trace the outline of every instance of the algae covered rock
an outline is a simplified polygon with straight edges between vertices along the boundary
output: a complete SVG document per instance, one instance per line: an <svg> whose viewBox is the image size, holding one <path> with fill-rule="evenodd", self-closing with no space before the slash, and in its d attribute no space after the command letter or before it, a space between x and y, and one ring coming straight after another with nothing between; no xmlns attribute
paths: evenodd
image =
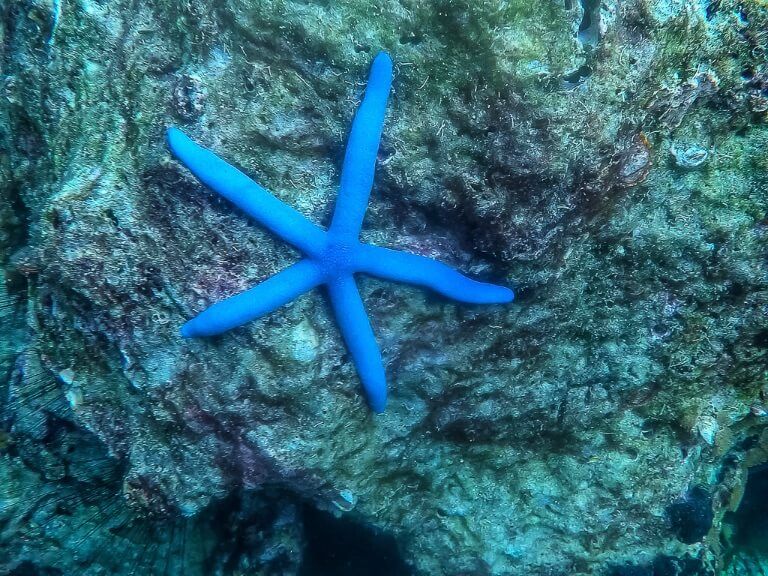
<svg viewBox="0 0 768 576"><path fill-rule="evenodd" d="M729 567L722 518L737 508L751 466L767 451L768 395L768 107L768 10L764 2L643 0L592 2L453 1L327 2L236 0L184 3L15 0L0 6L0 323L2 422L0 444L0 573L339 574L343 563L367 574L465 575L663 573L710 574ZM320 225L329 224L347 132L373 54L386 49L395 61L395 76L363 239L439 259L479 279L514 286L519 298L510 306L466 308L415 288L360 278L361 290L385 360L391 399L385 415L371 415L323 295L313 292L260 320L214 339L183 340L178 327L206 306L271 276L298 256L200 184L169 155L163 134L176 124Z"/></svg>

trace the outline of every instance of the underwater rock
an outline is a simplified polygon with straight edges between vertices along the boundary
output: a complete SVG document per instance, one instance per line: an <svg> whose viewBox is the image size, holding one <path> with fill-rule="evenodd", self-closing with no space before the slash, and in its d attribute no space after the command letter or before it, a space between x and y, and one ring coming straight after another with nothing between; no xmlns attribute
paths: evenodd
<svg viewBox="0 0 768 576"><path fill-rule="evenodd" d="M621 152L617 175L619 182L624 186L630 187L639 184L646 179L651 168L651 152L649 143L647 137L641 133L632 139L631 143Z"/></svg>
<svg viewBox="0 0 768 576"><path fill-rule="evenodd" d="M331 561L307 541L340 522L345 533L364 535L365 550L390 555L394 569L423 576L597 574L661 568L703 574L718 564L722 517L735 508L768 421L755 407L765 407L768 299L768 175L765 61L768 14L763 2L727 0L696 5L664 0L550 2L441 0L370 3L243 0L116 2L18 0L0 5L0 409L0 573L153 574L206 574L296 574ZM386 414L371 416L322 295L308 294L264 319L212 340L184 341L179 326L206 306L272 276L295 261L297 256L193 179L166 151L165 127L184 121L184 130L320 225L329 224L349 123L372 55L383 48L393 56L395 75L363 240L439 259L479 279L514 286L519 299L508 307L462 308L421 290L360 278L360 285L385 363L391 394ZM681 171L669 150L707 143L706 163Z"/></svg>
<svg viewBox="0 0 768 576"><path fill-rule="evenodd" d="M172 95L172 104L175 114L181 119L187 121L191 121L200 117L203 113L205 97L202 87L201 81L198 77L190 75L182 75L174 85Z"/></svg>

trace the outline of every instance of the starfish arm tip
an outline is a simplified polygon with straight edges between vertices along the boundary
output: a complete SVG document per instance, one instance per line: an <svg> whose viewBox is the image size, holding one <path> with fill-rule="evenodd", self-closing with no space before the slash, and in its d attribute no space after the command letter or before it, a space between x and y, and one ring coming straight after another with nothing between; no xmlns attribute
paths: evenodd
<svg viewBox="0 0 768 576"><path fill-rule="evenodd" d="M462 282L441 282L432 288L452 299L469 304L491 305L498 304L506 304L510 303L514 300L515 296L514 292L510 289L503 286L482 282L475 281L463 276Z"/></svg>
<svg viewBox="0 0 768 576"><path fill-rule="evenodd" d="M451 299L470 304L505 304L514 301L514 292L509 288L471 279L439 261L427 257L370 245L361 245L356 254L356 265L359 271L383 278L427 287Z"/></svg>
<svg viewBox="0 0 768 576"><path fill-rule="evenodd" d="M380 351L353 276L339 277L327 285L332 305L336 319L361 381L370 408L376 413L381 413L385 410L387 398L387 389L386 378Z"/></svg>
<svg viewBox="0 0 768 576"><path fill-rule="evenodd" d="M303 215L280 200L241 171L212 152L196 143L180 130L174 127L169 127L166 132L167 143L174 157L189 170L205 185L234 204L279 237L295 246L305 253L316 253L323 244L324 232L312 223Z"/></svg>
<svg viewBox="0 0 768 576"><path fill-rule="evenodd" d="M358 372L365 391L367 402L371 410L377 414L381 414L385 412L387 401L387 387L385 378L382 371L370 367L366 367L357 362Z"/></svg>
<svg viewBox="0 0 768 576"><path fill-rule="evenodd" d="M503 286L495 286L498 290L499 299L498 303L503 304L511 303L515 298L515 294L513 290Z"/></svg>
<svg viewBox="0 0 768 576"><path fill-rule="evenodd" d="M330 231L339 235L357 238L362 224L374 178L376 162L385 116L387 99L391 88L393 67L391 59L387 53L382 51L375 58L371 65L364 95L353 120L345 152L342 170L340 187Z"/></svg>
<svg viewBox="0 0 768 576"><path fill-rule="evenodd" d="M175 155L179 147L187 137L182 131L175 127L172 126L167 128L166 133L166 140L169 147Z"/></svg>
<svg viewBox="0 0 768 576"><path fill-rule="evenodd" d="M185 339L199 338L218 334L218 332L207 329L205 322L203 322L197 317L195 317L183 324L179 330L180 335Z"/></svg>
<svg viewBox="0 0 768 576"><path fill-rule="evenodd" d="M322 272L312 260L303 259L248 290L233 295L212 305L184 324L181 329L181 335L186 338L216 336L260 317L291 301L302 294L318 285L322 280Z"/></svg>
<svg viewBox="0 0 768 576"><path fill-rule="evenodd" d="M372 64L372 70L381 71L390 74L393 67L393 63L391 58L387 51L382 50L376 55Z"/></svg>
<svg viewBox="0 0 768 576"><path fill-rule="evenodd" d="M384 414L386 407L386 394L382 399L378 400L374 400L373 398L369 398L369 404L372 411L377 414Z"/></svg>
<svg viewBox="0 0 768 576"><path fill-rule="evenodd" d="M182 337L186 339L188 338L192 338L195 336L189 322L186 322L185 324L180 327L179 333Z"/></svg>

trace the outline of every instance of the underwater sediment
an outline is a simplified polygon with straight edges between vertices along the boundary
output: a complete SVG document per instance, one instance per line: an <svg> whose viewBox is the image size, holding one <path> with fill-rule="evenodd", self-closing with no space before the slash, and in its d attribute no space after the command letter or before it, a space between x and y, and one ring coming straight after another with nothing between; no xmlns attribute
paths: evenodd
<svg viewBox="0 0 768 576"><path fill-rule="evenodd" d="M768 451L768 8L763 0L381 1L202 0L194 3L79 0L16 0L0 4L0 574L303 574L409 574L424 576L737 574L767 566L766 551L745 536L750 506ZM325 298L315 291L260 320L214 339L182 340L178 327L210 304L263 280L296 261L298 255L195 180L169 153L163 134L172 124L237 166L317 224L329 224L348 130L372 57L381 49L390 53L396 68L363 240L439 259L478 279L515 287L516 301L507 306L471 307L455 304L420 289L361 277L360 288L385 361L390 399L384 415L371 415Z"/></svg>

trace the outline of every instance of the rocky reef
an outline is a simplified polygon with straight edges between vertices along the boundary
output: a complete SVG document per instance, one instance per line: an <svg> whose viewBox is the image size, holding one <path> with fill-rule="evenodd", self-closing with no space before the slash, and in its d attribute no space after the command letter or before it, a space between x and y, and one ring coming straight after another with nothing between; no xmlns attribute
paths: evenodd
<svg viewBox="0 0 768 576"><path fill-rule="evenodd" d="M306 0L113 0L13 0L0 7L0 575L168 574L498 576L737 574L768 562L765 548L739 554L750 507L758 506L747 482L768 458L768 6L763 0L429 0L340 1ZM296 260L295 254L201 185L169 155L163 134L173 124L230 161L317 223L329 223L348 126L374 53L383 49L393 56L395 76L364 233L366 241L440 259L479 279L515 286L518 299L510 306L466 307L416 289L362 278L360 287L385 360L391 399L385 415L370 414L322 293L311 293L266 318L214 339L183 340L177 328L207 305L265 279Z"/></svg>

